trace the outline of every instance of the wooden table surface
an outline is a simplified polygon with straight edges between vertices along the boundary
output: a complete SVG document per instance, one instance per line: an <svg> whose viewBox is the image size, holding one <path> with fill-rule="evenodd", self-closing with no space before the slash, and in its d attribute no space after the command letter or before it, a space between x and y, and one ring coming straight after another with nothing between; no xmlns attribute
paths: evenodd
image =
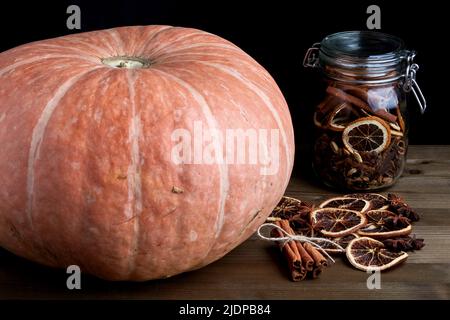
<svg viewBox="0 0 450 320"><path fill-rule="evenodd" d="M64 271L42 267L15 256L0 249L0 298L59 299L106 299L126 298L131 299L450 299L450 146L411 146L405 173L395 186L386 191L397 193L404 197L408 203L421 213L422 219L414 225L414 233L425 239L426 246L420 251L411 253L406 263L381 275L381 290L368 290L366 284L368 275L349 266L343 258L338 258L337 263L323 272L319 279L295 283L290 281L280 252L274 244L258 239L255 235L222 259L202 269L163 280L140 283L116 283L106 282L87 276L82 276L82 290L67 290L66 285L66 275ZM300 172L294 174L286 194L303 200L317 202L336 193L321 186Z"/></svg>

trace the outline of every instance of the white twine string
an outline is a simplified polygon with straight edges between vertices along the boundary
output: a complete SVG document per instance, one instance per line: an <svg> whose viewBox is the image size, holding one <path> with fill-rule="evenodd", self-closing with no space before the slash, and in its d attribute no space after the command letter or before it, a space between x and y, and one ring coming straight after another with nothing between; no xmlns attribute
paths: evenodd
<svg viewBox="0 0 450 320"><path fill-rule="evenodd" d="M321 246L313 241L322 241L331 244L340 250L345 251L343 247L331 240L325 238L313 237L308 237L301 235L294 235L290 234L283 229L277 225L272 223L264 223L258 228L257 233L260 238L264 240L271 241L282 242L282 248L287 243L291 241L297 241L304 242L308 243L312 245L320 251L330 260L335 264L335 261ZM261 231L264 227L272 227L272 231L274 229L280 230L279 231L286 236L280 237L269 237L262 234Z"/></svg>

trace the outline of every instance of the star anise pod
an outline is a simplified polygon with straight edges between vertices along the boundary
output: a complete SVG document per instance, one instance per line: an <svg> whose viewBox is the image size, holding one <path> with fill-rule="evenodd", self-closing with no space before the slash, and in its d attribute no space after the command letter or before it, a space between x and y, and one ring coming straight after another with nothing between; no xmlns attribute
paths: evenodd
<svg viewBox="0 0 450 320"><path fill-rule="evenodd" d="M303 211L293 216L288 219L291 224L300 224L302 225L309 224L310 220L310 211Z"/></svg>
<svg viewBox="0 0 450 320"><path fill-rule="evenodd" d="M306 236L314 236L314 230L310 222L309 215L303 217L299 214L289 219L290 227L294 230L296 234L298 234Z"/></svg>
<svg viewBox="0 0 450 320"><path fill-rule="evenodd" d="M312 205L297 199L288 197L283 197L274 209L270 217L272 217L289 220L298 215L302 216L309 215L312 209Z"/></svg>
<svg viewBox="0 0 450 320"><path fill-rule="evenodd" d="M269 221L280 220L288 220L291 227L296 234L301 234L307 236L313 236L313 229L310 222L310 214L314 208L314 205L294 198L287 197L283 197L273 211L271 215L267 220Z"/></svg>
<svg viewBox="0 0 450 320"><path fill-rule="evenodd" d="M310 215L315 206L303 202L298 208L298 213L288 219L291 227L297 234L301 234L307 236L314 236L313 228L310 222Z"/></svg>
<svg viewBox="0 0 450 320"><path fill-rule="evenodd" d="M409 251L420 250L421 248L425 246L424 241L424 239L417 239L414 234L414 236L401 237L397 238L383 240L383 245L384 243L385 247L394 251Z"/></svg>
<svg viewBox="0 0 450 320"><path fill-rule="evenodd" d="M410 225L410 220L406 217L402 215L398 215L394 217L389 217L384 220L384 224L389 227L394 228L404 228Z"/></svg>
<svg viewBox="0 0 450 320"><path fill-rule="evenodd" d="M388 194L388 198L390 205L390 209L394 212L407 218L411 221L414 222L419 220L420 218L419 214L412 209L402 198L395 194L390 193Z"/></svg>

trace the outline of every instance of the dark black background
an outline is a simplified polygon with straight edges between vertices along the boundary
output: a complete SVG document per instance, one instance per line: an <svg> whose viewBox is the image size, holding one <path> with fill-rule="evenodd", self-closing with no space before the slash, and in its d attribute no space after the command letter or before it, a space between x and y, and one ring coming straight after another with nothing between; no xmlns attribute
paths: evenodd
<svg viewBox="0 0 450 320"><path fill-rule="evenodd" d="M418 80L428 100L428 111L421 116L413 99L408 103L411 113L410 142L416 144L450 144L450 115L448 101L450 90L447 85L448 50L445 46L449 39L446 26L449 22L448 10L436 1L392 1L388 2L372 1L326 1L318 0L296 1L242 1L221 0L217 1L129 0L90 1L76 0L41 1L9 1L2 1L0 8L0 52L24 43L79 32L66 29L66 8L71 4L80 5L82 13L82 31L87 31L129 25L163 24L199 28L230 40L252 56L271 73L283 92L291 110L298 146L305 146L311 137L311 122L312 110L319 99L322 88L318 73L302 68L302 60L305 52L312 43L319 41L328 34L345 30L364 30L366 26L366 7L371 4L378 4L382 11L382 31L394 34L404 39L408 47L418 51L417 61L421 67L418 76ZM402 313L428 307L416 303L416 307L399 306L393 309ZM25 311L36 312L36 305L28 308L13 304L15 313ZM311 302L304 308L295 301L295 305L283 310L309 310ZM79 312L82 308L72 306L62 308L67 316L67 310ZM333 305L328 310L350 310L348 305L344 307ZM165 315L175 307L162 304L166 311L160 311ZM55 307L53 303L43 311L54 313ZM107 305L102 312L117 309ZM372 310L380 305L367 307L362 310ZM155 310L146 308L154 314ZM361 307L361 301L355 307Z"/></svg>
<svg viewBox="0 0 450 320"><path fill-rule="evenodd" d="M67 5L76 4L81 8L82 31L87 31L129 25L162 24L199 28L230 40L251 55L270 72L279 85L289 105L293 119L298 147L306 145L310 138L312 110L320 98L322 86L318 73L302 68L302 59L308 47L330 33L347 30L366 30L367 8L371 3L381 6L381 31L394 34L404 39L408 47L418 51L417 61L421 68L418 75L418 81L428 100L428 110L422 117L413 98L408 102L411 115L410 142L416 144L450 144L450 121L447 98L450 93L445 77L449 58L444 45L448 40L445 26L448 21L446 9L437 2L423 1L417 4L411 1L382 2L362 1L272 1L268 2L256 1L140 1L135 0L85 1L63 1L3 2L1 8L0 32L1 36L0 49L2 51L27 42L79 32L66 29Z"/></svg>

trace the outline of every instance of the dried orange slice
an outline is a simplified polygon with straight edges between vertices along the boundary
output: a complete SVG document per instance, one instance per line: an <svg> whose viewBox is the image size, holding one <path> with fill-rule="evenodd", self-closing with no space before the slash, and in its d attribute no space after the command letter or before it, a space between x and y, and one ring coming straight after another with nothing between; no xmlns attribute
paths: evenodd
<svg viewBox="0 0 450 320"><path fill-rule="evenodd" d="M356 193L352 194L348 194L343 197L362 199L370 201L371 205L371 210L379 210L377 209L385 210L389 208L389 202L388 198L380 194L374 193Z"/></svg>
<svg viewBox="0 0 450 320"><path fill-rule="evenodd" d="M358 230L358 235L381 239L398 237L407 235L411 233L412 227L409 219L405 217L396 214L390 211L386 210L371 210L366 213L367 225Z"/></svg>
<svg viewBox="0 0 450 320"><path fill-rule="evenodd" d="M371 204L369 200L347 197L335 197L337 198L332 198L327 200L323 202L319 205L319 208L336 208L354 210L359 212L363 212L367 211L371 208Z"/></svg>
<svg viewBox="0 0 450 320"><path fill-rule="evenodd" d="M353 233L342 237L334 238L327 238L333 241L345 249L352 240L359 237L357 234ZM329 254L337 254L345 252L343 251L332 244L328 242L319 240L315 242Z"/></svg>
<svg viewBox="0 0 450 320"><path fill-rule="evenodd" d="M342 237L336 238L335 241L345 249L352 240L360 237L355 233L353 233Z"/></svg>
<svg viewBox="0 0 450 320"><path fill-rule="evenodd" d="M359 118L358 114L352 106L352 105L346 102L344 102L335 107L335 108L330 115L328 121L327 128L336 131L343 131L349 123L354 121Z"/></svg>
<svg viewBox="0 0 450 320"><path fill-rule="evenodd" d="M352 233L364 226L366 222L366 219L363 213L353 210L334 208L321 208L314 210L311 214L311 222L314 229L321 232L324 236L331 237L342 237Z"/></svg>
<svg viewBox="0 0 450 320"><path fill-rule="evenodd" d="M402 251L398 252L394 252L386 249L383 243L377 240L367 237L361 237L353 240L349 243L346 249L346 255L350 263L356 268L365 271L369 270L380 271L390 268L404 261L408 258L408 254Z"/></svg>
<svg viewBox="0 0 450 320"><path fill-rule="evenodd" d="M317 111L313 113L315 114L314 115L313 120L316 127L321 128L324 126L324 123L326 119L326 115L323 114Z"/></svg>
<svg viewBox="0 0 450 320"><path fill-rule="evenodd" d="M343 142L346 148L353 153L368 152L374 152L379 153L386 149L390 142L390 129L386 122L379 118L374 116L370 117L364 117L350 123L345 129L342 136Z"/></svg>

